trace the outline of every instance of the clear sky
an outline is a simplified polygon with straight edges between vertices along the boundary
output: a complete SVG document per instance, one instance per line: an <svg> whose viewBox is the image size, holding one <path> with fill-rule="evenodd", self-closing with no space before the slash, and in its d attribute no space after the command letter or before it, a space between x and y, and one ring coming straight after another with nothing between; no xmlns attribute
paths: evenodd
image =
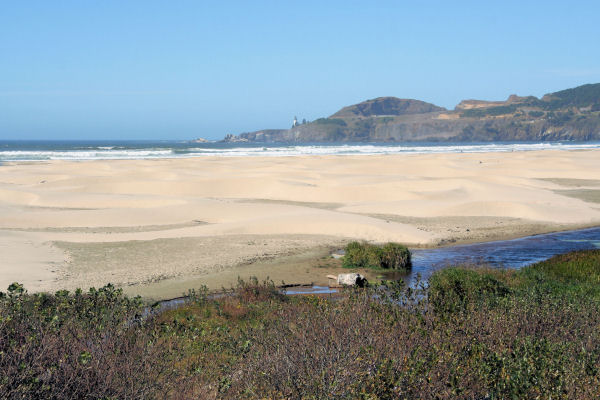
<svg viewBox="0 0 600 400"><path fill-rule="evenodd" d="M150 1L46 1L0 0L0 139L160 139L221 138L226 134L269 128L288 128L294 115L311 120L334 113L343 106L380 96L412 97L452 109L462 98L503 99L513 93L536 96L586 83L600 83L600 2L596 1L375 1Z"/></svg>

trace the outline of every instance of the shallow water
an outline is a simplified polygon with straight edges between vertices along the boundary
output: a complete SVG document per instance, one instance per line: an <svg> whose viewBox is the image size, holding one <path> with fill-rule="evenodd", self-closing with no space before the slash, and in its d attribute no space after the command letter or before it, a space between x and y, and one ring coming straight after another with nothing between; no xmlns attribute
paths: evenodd
<svg viewBox="0 0 600 400"><path fill-rule="evenodd" d="M289 295L308 294L321 294L336 293L337 289L324 286L315 286L309 287L305 287L288 289L284 292Z"/></svg>
<svg viewBox="0 0 600 400"><path fill-rule="evenodd" d="M580 230L552 233L532 236L510 240L471 244L432 249L413 249L412 254L413 268L409 277L413 281L418 273L423 279L427 279L434 271L452 265L482 265L501 268L520 268L549 258L555 255L562 254L572 251L600 248L600 227Z"/></svg>

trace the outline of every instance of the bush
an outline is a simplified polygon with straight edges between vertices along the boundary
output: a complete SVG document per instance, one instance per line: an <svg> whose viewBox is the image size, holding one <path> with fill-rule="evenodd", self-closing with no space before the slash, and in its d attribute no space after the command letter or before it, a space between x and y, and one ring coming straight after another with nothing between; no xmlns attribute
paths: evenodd
<svg viewBox="0 0 600 400"><path fill-rule="evenodd" d="M347 126L346 122L342 119L336 118L320 118L314 121L315 124L324 125L328 125Z"/></svg>
<svg viewBox="0 0 600 400"><path fill-rule="evenodd" d="M72 398L163 398L173 391L178 392L184 389L173 378L173 364L177 362L176 347L168 340L157 339L153 330L152 321L142 318L145 309L139 298L129 298L111 285L85 292L78 290L72 293L62 290L53 295L44 293L29 295L20 284L14 283L8 289L8 293L0 295L0 390L1 399L26 398L67 399Z"/></svg>
<svg viewBox="0 0 600 400"><path fill-rule="evenodd" d="M411 266L411 257L410 252L407 247L397 243L388 243L382 246L373 245L368 243L352 242L346 246L345 253L343 260L343 266L349 268L377 268L401 270L399 269L410 270Z"/></svg>
<svg viewBox="0 0 600 400"><path fill-rule="evenodd" d="M445 287L448 298L462 299L469 307L468 311L432 312L432 304L426 300L410 307L400 306L404 301L386 300L374 291L348 292L332 301L321 298L300 298L272 311L272 316L249 331L250 352L236 364L239 374L232 373L232 384L224 398L293 398L390 399L394 398L479 399L596 399L600 380L600 347L598 301L586 296L567 297L548 292L508 290L513 283L520 284L518 272L483 269L454 268L437 275L439 285L430 287L432 291ZM497 296L501 301L492 301Z"/></svg>
<svg viewBox="0 0 600 400"><path fill-rule="evenodd" d="M257 301L271 301L275 300L280 301L285 301L287 298L275 285L273 281L268 278L262 282L259 282L257 278L253 276L247 282L238 277L238 285L231 291L244 302Z"/></svg>
<svg viewBox="0 0 600 400"><path fill-rule="evenodd" d="M469 305L476 304L480 304L485 301L496 301L498 298L506 296L510 291L506 284L501 281L490 272L483 272L479 270L466 268L447 268L434 273L429 280L429 302L437 312L452 312L467 309Z"/></svg>
<svg viewBox="0 0 600 400"><path fill-rule="evenodd" d="M528 114L531 117L536 118L544 116L545 113L542 111L538 111L532 110L534 111L529 111Z"/></svg>
<svg viewBox="0 0 600 400"><path fill-rule="evenodd" d="M518 271L483 268L451 268L434 273L429 287L391 284L382 287L343 291L334 296L282 296L270 281L260 282L254 278L219 296L208 295L205 289L191 292L192 301L158 314L144 314L148 309L136 299L129 299L111 285L97 290L28 295L23 285L13 284L0 298L0 398L173 399L283 399L586 399L598 398L600 383L600 295L572 288L600 287L600 251L586 251L560 256ZM348 246L362 256L386 254L385 248L355 243Z"/></svg>
<svg viewBox="0 0 600 400"><path fill-rule="evenodd" d="M408 269L411 265L411 257L410 252L407 247L397 243L390 243L385 244L381 250L380 258L381 260L381 266L386 269Z"/></svg>

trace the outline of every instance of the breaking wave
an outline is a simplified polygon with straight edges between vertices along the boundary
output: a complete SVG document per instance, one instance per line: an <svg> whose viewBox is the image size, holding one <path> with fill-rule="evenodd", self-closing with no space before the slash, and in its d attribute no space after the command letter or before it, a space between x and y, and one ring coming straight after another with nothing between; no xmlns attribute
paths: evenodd
<svg viewBox="0 0 600 400"><path fill-rule="evenodd" d="M318 144L294 145L231 143L212 143L202 144L187 142L130 143L126 142L104 143L100 145L84 145L80 142L62 142L58 143L48 142L0 142L0 162L21 161L133 159L146 159L220 156L225 157L248 156L332 156L414 154L467 153L503 152L553 150L580 150L600 148L600 142L588 142L584 143L568 142L520 143L444 143L378 144Z"/></svg>

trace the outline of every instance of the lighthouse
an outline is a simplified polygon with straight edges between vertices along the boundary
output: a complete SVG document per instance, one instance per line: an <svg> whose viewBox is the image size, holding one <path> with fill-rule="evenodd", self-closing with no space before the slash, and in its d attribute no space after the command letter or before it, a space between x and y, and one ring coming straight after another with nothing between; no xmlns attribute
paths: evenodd
<svg viewBox="0 0 600 400"><path fill-rule="evenodd" d="M298 123L297 118L295 115L294 118L292 128L298 126Z"/></svg>

